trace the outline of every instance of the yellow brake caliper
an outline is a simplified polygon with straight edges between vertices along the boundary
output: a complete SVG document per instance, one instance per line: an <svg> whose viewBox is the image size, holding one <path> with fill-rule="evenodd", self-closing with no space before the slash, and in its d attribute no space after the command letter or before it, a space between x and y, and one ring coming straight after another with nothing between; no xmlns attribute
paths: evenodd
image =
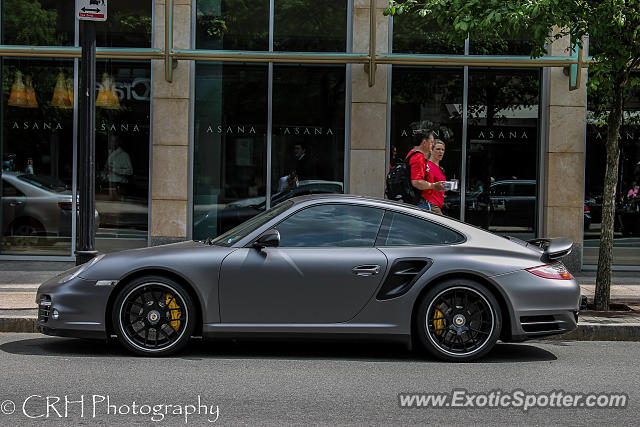
<svg viewBox="0 0 640 427"><path fill-rule="evenodd" d="M181 317L181 313L180 306L176 302L175 298L171 294L167 293L166 296L166 303L171 311L170 312L171 319L178 319ZM171 327L178 332L180 325L180 320L171 320L170 323Z"/></svg>
<svg viewBox="0 0 640 427"><path fill-rule="evenodd" d="M444 315L440 310L440 306L437 306L434 313L433 319L433 323L436 335L440 335L442 333L443 329L445 326Z"/></svg>

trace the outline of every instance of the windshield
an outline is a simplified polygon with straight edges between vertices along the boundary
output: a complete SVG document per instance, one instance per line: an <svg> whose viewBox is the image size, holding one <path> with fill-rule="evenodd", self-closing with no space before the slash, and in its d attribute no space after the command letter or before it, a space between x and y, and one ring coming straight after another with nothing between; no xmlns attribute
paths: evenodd
<svg viewBox="0 0 640 427"><path fill-rule="evenodd" d="M228 247L237 241L243 238L270 220L289 208L293 205L293 201L286 201L277 205L271 209L260 214L239 225L214 239L211 242L212 245L224 246Z"/></svg>

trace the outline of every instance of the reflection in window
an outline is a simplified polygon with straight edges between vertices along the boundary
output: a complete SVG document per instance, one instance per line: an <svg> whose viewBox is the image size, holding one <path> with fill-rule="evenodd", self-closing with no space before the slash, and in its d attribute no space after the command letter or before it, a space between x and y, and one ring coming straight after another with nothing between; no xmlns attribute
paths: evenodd
<svg viewBox="0 0 640 427"><path fill-rule="evenodd" d="M638 265L640 261L640 244L638 240L640 233L640 89L636 87L630 89L625 98L623 108L623 120L619 135L620 154L614 223L614 265ZM588 100L586 151L584 237L584 264L597 264L602 217L602 198L606 160L605 142L607 135L607 126L597 126L602 121L601 112L597 110L598 106L607 104L590 96Z"/></svg>
<svg viewBox="0 0 640 427"><path fill-rule="evenodd" d="M459 179L461 167L462 125L463 69L449 69L418 67L399 67L393 66L393 74L391 100L391 150L390 161L391 165L403 160L415 144L414 131L421 130L432 130L438 138L446 142L446 153L440 165L446 172L447 179ZM459 195L457 199L449 197L445 202L446 214L458 218L460 206ZM447 192L448 197L456 193Z"/></svg>
<svg viewBox="0 0 640 427"><path fill-rule="evenodd" d="M384 213L383 210L368 207L334 204L306 208L281 222L277 227L280 234L280 247L373 247Z"/></svg>
<svg viewBox="0 0 640 427"><path fill-rule="evenodd" d="M150 113L150 61L136 61L102 60L97 62L97 76L102 76L96 84L96 157L95 161L96 185L96 208L100 216L96 242L97 249L104 252L133 247L146 246L148 225L148 191L149 169Z"/></svg>
<svg viewBox="0 0 640 427"><path fill-rule="evenodd" d="M470 35L469 48L470 55L530 55L534 44L530 37L526 34L519 35L505 38L495 36L475 35Z"/></svg>
<svg viewBox="0 0 640 427"><path fill-rule="evenodd" d="M266 65L223 64L196 62L195 113L194 132L195 136L193 184L194 188L193 237L197 239L216 236L265 210L266 188L267 99L268 69Z"/></svg>
<svg viewBox="0 0 640 427"><path fill-rule="evenodd" d="M20 59L4 59L2 69L3 82L2 113L2 199L2 245L0 249L1 254L69 255L71 248L71 194L73 147L73 61L67 60Z"/></svg>
<svg viewBox="0 0 640 427"><path fill-rule="evenodd" d="M444 245L462 242L465 238L457 233L451 230L423 219L397 213L389 213L392 217L390 223L386 241L382 243L382 246L410 246L433 245Z"/></svg>
<svg viewBox="0 0 640 427"><path fill-rule="evenodd" d="M499 233L507 233L527 238L534 237L536 224L536 199L538 118L539 71L517 70L490 70L470 69L469 88L467 165L467 187L465 211L465 221ZM519 198L514 192L519 185L529 186Z"/></svg>
<svg viewBox="0 0 640 427"><path fill-rule="evenodd" d="M393 16L393 53L400 53L427 54L456 54L460 55L464 54L464 42L452 42L440 28L436 21L410 13Z"/></svg>
<svg viewBox="0 0 640 427"><path fill-rule="evenodd" d="M311 0L276 0L274 15L274 51L281 51L342 52L346 52L347 18L347 0L327 0L323 1Z"/></svg>
<svg viewBox="0 0 640 427"><path fill-rule="evenodd" d="M196 0L196 47L200 49L223 50L244 50L257 51L269 49L269 2L262 0Z"/></svg>
<svg viewBox="0 0 640 427"><path fill-rule="evenodd" d="M75 4L71 1L47 0L3 0L1 5L2 15L2 43L10 45L57 46L72 46L74 42L74 24Z"/></svg>
<svg viewBox="0 0 640 427"><path fill-rule="evenodd" d="M274 67L273 100L272 186L273 203L296 195L343 192L344 156L345 66L315 66L279 65Z"/></svg>
<svg viewBox="0 0 640 427"><path fill-rule="evenodd" d="M106 47L138 47L142 48L151 47L152 17L152 0L140 0L136 1L124 0L108 0L108 8L107 21L101 22L96 22L96 40L97 46Z"/></svg>

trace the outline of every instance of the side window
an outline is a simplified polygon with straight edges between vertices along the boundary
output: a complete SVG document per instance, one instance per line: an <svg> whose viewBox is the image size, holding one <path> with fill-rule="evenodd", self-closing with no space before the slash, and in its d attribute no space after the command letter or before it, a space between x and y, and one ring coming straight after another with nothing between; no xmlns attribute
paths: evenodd
<svg viewBox="0 0 640 427"><path fill-rule="evenodd" d="M338 204L313 206L302 210L283 221L276 227L280 234L280 247L373 247L384 215L384 210L360 206Z"/></svg>
<svg viewBox="0 0 640 427"><path fill-rule="evenodd" d="M463 242L465 237L447 228L425 220L407 215L396 213L390 213L392 216L389 225L386 239L383 239L381 246L412 246L435 245L445 245Z"/></svg>
<svg viewBox="0 0 640 427"><path fill-rule="evenodd" d="M3 187L2 192L2 196L5 197L22 197L24 196L16 187L9 183L5 181L3 181L2 185Z"/></svg>

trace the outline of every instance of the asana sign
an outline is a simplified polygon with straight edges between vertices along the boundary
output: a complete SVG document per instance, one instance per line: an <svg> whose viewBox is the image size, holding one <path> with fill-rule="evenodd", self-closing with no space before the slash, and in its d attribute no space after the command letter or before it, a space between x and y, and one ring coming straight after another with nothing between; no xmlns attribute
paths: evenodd
<svg viewBox="0 0 640 427"><path fill-rule="evenodd" d="M107 21L107 0L75 0L76 9L76 18L80 20Z"/></svg>

